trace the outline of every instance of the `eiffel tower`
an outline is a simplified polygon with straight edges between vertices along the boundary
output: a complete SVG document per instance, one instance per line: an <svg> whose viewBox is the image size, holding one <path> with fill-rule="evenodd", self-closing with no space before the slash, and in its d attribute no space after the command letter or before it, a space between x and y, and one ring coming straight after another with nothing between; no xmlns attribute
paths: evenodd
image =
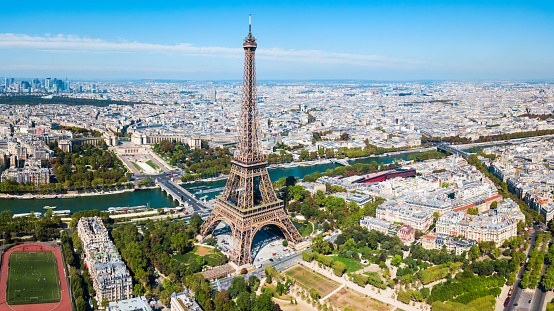
<svg viewBox="0 0 554 311"><path fill-rule="evenodd" d="M233 244L231 260L239 266L252 263L251 252L252 241L256 233L266 225L275 225L280 228L288 242L293 246L298 245L303 239L286 214L283 201L278 199L272 186L267 169L268 164L261 152L260 144L260 127L258 117L255 65L256 38L251 35L251 20L250 18L248 35L244 40L243 46L245 54L242 104L240 118L240 126L238 146L234 154L230 174L223 192L216 199L215 207L201 227L200 234L207 237L222 220L230 226L233 238Z"/></svg>

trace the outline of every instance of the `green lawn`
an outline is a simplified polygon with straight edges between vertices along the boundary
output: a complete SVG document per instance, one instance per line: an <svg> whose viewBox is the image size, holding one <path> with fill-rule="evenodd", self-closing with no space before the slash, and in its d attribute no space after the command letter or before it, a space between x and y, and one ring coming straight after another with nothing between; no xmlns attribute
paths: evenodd
<svg viewBox="0 0 554 311"><path fill-rule="evenodd" d="M134 162L131 162L136 169L140 172L142 172L142 168Z"/></svg>
<svg viewBox="0 0 554 311"><path fill-rule="evenodd" d="M200 255L196 254L199 252L199 247L195 246L191 252L184 254L172 255L172 257L178 261L187 264L191 263ZM209 253L204 255L204 259L207 265L214 267L218 265L219 258L224 256L224 254L214 249L209 251Z"/></svg>
<svg viewBox="0 0 554 311"><path fill-rule="evenodd" d="M159 168L152 160L148 160L146 163L154 169L157 170L159 170Z"/></svg>
<svg viewBox="0 0 554 311"><path fill-rule="evenodd" d="M9 305L32 304L37 304L59 302L61 298L60 282L57 267L55 256L53 252L14 252L9 256L6 300Z"/></svg>
<svg viewBox="0 0 554 311"><path fill-rule="evenodd" d="M346 265L347 273L349 273L357 271L363 268L363 265L360 263L356 261L351 259L343 258L336 256L329 256L335 261L339 261L345 264Z"/></svg>
<svg viewBox="0 0 554 311"><path fill-rule="evenodd" d="M188 264L192 263L198 255L197 255L192 252L191 252L184 254L172 255L172 258L176 259L178 261L183 263Z"/></svg>
<svg viewBox="0 0 554 311"><path fill-rule="evenodd" d="M302 286L308 289L312 288L318 291L321 297L324 297L333 291L340 286L340 284L320 274L300 265L296 265L286 270L284 274L294 279Z"/></svg>
<svg viewBox="0 0 554 311"><path fill-rule="evenodd" d="M208 265L213 267L218 266L218 264L219 258L224 256L223 253L219 252L215 253L212 253L204 256L204 258L206 262Z"/></svg>

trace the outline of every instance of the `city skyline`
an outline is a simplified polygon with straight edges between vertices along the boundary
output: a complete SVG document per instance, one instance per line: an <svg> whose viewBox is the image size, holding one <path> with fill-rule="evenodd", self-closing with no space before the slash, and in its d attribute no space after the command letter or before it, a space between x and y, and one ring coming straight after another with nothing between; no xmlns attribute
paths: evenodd
<svg viewBox="0 0 554 311"><path fill-rule="evenodd" d="M140 3L131 5L98 2L93 5L81 3L52 7L40 2L32 3L24 9L14 3L6 3L0 16L0 75L11 77L67 77L71 79L131 80L150 79L189 80L239 80L242 69L240 41L246 30L249 12L253 14L253 27L257 36L261 38L257 65L260 71L259 80L368 80L381 81L449 80L551 80L554 63L550 56L554 45L546 39L552 27L553 4L537 2L522 4L515 2L472 2L463 4L446 4L429 1L413 4L401 2L367 4L352 2L340 6L326 2L265 5L236 3L157 3L155 7Z"/></svg>

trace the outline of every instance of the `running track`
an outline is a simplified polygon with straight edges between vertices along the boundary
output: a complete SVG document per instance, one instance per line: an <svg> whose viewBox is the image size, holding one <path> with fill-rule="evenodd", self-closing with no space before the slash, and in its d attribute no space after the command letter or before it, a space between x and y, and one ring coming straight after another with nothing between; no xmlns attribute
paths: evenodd
<svg viewBox="0 0 554 311"><path fill-rule="evenodd" d="M32 243L30 244L24 244L15 246L11 248L3 254L3 257L0 276L0 311L34 311L38 310L51 311L71 311L71 306L62 258L60 247L53 247L36 243ZM21 305L15 305L11 306L7 304L6 299L7 282L8 262L9 257L12 252L36 252L39 251L51 251L55 254L62 293L60 302L56 303L35 304Z"/></svg>

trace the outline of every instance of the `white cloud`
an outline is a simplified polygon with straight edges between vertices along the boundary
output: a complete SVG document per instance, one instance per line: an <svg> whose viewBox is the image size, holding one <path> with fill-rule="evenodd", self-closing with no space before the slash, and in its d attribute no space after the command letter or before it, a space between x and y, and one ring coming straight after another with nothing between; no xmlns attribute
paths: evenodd
<svg viewBox="0 0 554 311"><path fill-rule="evenodd" d="M227 58L240 58L243 54L242 48L214 47L198 47L188 43L169 45L122 41L116 42L110 42L99 39L83 38L78 36L61 34L57 35L34 36L22 34L5 33L0 35L0 49L10 49L14 48L39 50L51 52L106 53L146 53L173 54ZM431 63L417 60L383 57L385 56L329 52L318 50L302 50L274 48L259 48L257 52L257 58L289 62L299 62L329 64L347 64L356 66L402 68L407 69L435 66Z"/></svg>

